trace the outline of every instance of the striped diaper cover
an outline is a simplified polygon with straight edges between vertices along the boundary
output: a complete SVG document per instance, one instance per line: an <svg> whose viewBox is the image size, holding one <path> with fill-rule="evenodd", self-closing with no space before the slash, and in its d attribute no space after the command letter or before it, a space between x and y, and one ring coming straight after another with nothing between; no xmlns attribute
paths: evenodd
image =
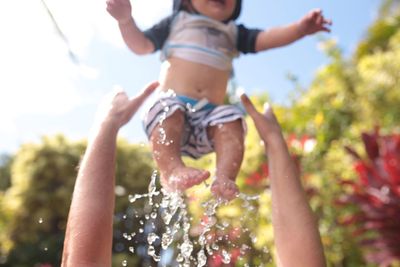
<svg viewBox="0 0 400 267"><path fill-rule="evenodd" d="M144 129L149 139L151 134L157 125L162 125L162 121L172 115L175 111L180 110L184 112L185 120L181 145L181 154L196 159L204 155L214 151L214 147L207 134L207 127L214 126L241 119L244 132L246 132L246 124L244 118L244 112L239 106L233 105L215 105L208 102L204 99L200 100L193 99L185 96L172 94L167 92L162 92L158 98L145 115L143 122Z"/></svg>

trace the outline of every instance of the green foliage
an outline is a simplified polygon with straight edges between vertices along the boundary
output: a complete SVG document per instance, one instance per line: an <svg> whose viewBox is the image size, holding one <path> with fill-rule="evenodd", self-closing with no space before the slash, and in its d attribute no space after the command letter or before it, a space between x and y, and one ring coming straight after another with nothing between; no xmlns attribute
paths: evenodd
<svg viewBox="0 0 400 267"><path fill-rule="evenodd" d="M360 43L355 54L355 59L358 60L367 55L372 54L379 51L386 51L391 48L389 48L389 42L392 36L397 32L400 25L400 5L399 1L395 0L387 0L383 1L378 19L369 27L368 32L366 38L362 41Z"/></svg>
<svg viewBox="0 0 400 267"><path fill-rule="evenodd" d="M40 144L24 144L16 155L12 165L12 179L11 187L5 192L4 196L0 195L2 201L0 207L0 226L2 226L0 245L1 259L5 266L31 266L41 263L49 263L57 267L60 263L68 211L80 159L85 149L85 142L72 143L62 136L54 137L45 137ZM126 211L128 204L127 194L142 193L146 191L152 168L150 155L147 148L136 145L131 145L121 139L118 145L117 172L117 192L116 210L117 214ZM116 236L114 240L116 244L121 237ZM116 219L116 228L120 227Z"/></svg>
<svg viewBox="0 0 400 267"><path fill-rule="evenodd" d="M399 120L400 92L399 83L400 67L399 62L400 31L397 25L390 34L380 36L382 44L377 44L375 32L369 33L373 36L368 36L365 41L371 47L380 47L380 49L373 49L359 56L358 60L353 62L343 59L340 51L332 42L328 42L325 46L327 53L331 58L331 63L321 70L308 90L303 92L288 110L286 115L283 119L284 130L299 135L308 135L315 138L317 142L315 149L310 153L299 155L302 170L306 178L305 185L317 193L310 199L313 208L320 219L319 225L329 266L376 266L365 263L363 253L351 234L351 230L341 226L337 218L343 215L354 214L355 207L345 206L339 209L332 204L345 189L338 182L341 177L352 181L357 177L353 171L351 158L345 152L343 148L350 143L352 147L360 148L362 143L359 137L363 131L368 131L377 126L381 127L384 132L398 131ZM382 20L378 19L372 28L377 29L382 26ZM398 10L391 13L398 14Z"/></svg>
<svg viewBox="0 0 400 267"><path fill-rule="evenodd" d="M2 206L8 213L14 214L6 227L7 235L5 242L9 247L3 248L8 255L8 262L21 266L27 266L32 263L47 262L55 264L60 257L67 214L73 185L80 156L83 150L83 144L75 146L70 146L67 140L61 136L53 138L44 138L42 145L28 144L24 145L17 154L12 169L12 185L6 193Z"/></svg>
<svg viewBox="0 0 400 267"><path fill-rule="evenodd" d="M5 191L11 184L11 167L13 159L14 158L10 155L9 155L3 154L5 155L0 155L0 191Z"/></svg>

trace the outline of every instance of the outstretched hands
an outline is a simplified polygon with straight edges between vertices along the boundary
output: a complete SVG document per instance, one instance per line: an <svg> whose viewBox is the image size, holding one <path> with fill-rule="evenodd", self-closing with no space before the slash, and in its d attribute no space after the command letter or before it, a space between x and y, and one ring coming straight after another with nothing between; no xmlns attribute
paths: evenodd
<svg viewBox="0 0 400 267"><path fill-rule="evenodd" d="M159 82L152 82L145 87L138 95L130 99L128 97L126 93L120 88L116 88L106 97L104 102L100 107L98 120L101 122L106 122L110 123L115 126L119 129L129 121L149 95L152 94L159 85Z"/></svg>
<svg viewBox="0 0 400 267"><path fill-rule="evenodd" d="M115 195L114 191L115 183L116 139L119 129L129 121L144 101L158 86L158 82L153 82L134 98L130 99L121 89L115 90L106 98L100 109L93 134L89 141L85 154L81 162L76 181L68 219L62 262L62 267L79 266L111 266L113 213L115 204Z"/></svg>
<svg viewBox="0 0 400 267"><path fill-rule="evenodd" d="M310 35L320 31L330 32L330 26L332 25L332 21L324 17L321 9L314 9L307 13L304 17L300 19L299 23L301 35Z"/></svg>
<svg viewBox="0 0 400 267"><path fill-rule="evenodd" d="M326 267L324 254L316 220L309 205L305 192L302 186L297 168L292 159L289 153L278 122L270 106L265 106L264 114L257 111L249 99L246 95L242 95L241 100L246 110L254 122L258 132L265 145L265 149L268 156L269 176L271 185L272 205L272 221L274 232L278 266L284 267L289 266Z"/></svg>
<svg viewBox="0 0 400 267"><path fill-rule="evenodd" d="M130 0L107 0L106 2L107 6L107 10L110 14L112 16L121 24L124 24L128 22L132 19L132 7L130 3Z"/></svg>
<svg viewBox="0 0 400 267"><path fill-rule="evenodd" d="M260 136L260 138L264 141L265 145L273 144L278 140L283 140L282 131L281 133L281 128L270 106L266 103L264 106L264 113L258 112L250 100L244 93L241 97L241 100L247 112L252 119Z"/></svg>

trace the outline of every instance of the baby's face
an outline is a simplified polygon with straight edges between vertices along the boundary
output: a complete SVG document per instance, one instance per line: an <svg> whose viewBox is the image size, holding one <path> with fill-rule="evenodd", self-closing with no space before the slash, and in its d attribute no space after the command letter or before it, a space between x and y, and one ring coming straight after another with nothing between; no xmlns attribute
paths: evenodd
<svg viewBox="0 0 400 267"><path fill-rule="evenodd" d="M236 0L191 0L193 6L196 11L203 15L219 21L225 21L229 19L232 15L235 9L236 4Z"/></svg>

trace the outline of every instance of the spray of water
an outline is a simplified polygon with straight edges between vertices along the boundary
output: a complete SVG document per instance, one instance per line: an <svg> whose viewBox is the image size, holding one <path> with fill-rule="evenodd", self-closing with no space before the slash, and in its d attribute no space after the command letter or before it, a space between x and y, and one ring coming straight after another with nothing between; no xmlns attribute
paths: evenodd
<svg viewBox="0 0 400 267"><path fill-rule="evenodd" d="M183 194L176 192L169 192L163 189L157 190L157 172L153 172L148 188L148 193L142 194L129 195L128 199L131 204L140 200L147 200L145 207L149 207L149 210L144 217L146 221L140 220L141 227L137 232L147 235L147 254L156 262L160 262L163 258L156 251L157 241L161 246L161 250L167 251L173 246L178 248L176 260L179 267L186 267L195 266L199 267L206 266L208 257L215 255L217 253L222 256L222 263L227 264L232 263L232 255L228 252L230 249L226 247L226 243L232 247L240 250L240 255L244 255L251 247L244 244L241 247L231 243L227 234L214 239L213 234L217 230L221 232L230 227L229 222L225 221L220 224L217 223L217 208L225 204L221 201L213 198L203 203L202 207L204 210L203 219L201 222L201 230L197 239L193 243L190 238L191 220ZM157 142L168 146L172 143L167 140L167 136L163 127L163 123L167 116L169 109L166 103L160 100L162 105L164 106L163 113L159 122L159 138ZM238 196L243 202L242 206L248 213L255 209L251 202L258 201L259 196L248 196L242 193ZM151 229L155 229L154 222L160 215L164 230L162 234L157 234L146 228L146 225L152 225ZM128 234L124 232L123 237L131 243L135 237L136 233ZM196 112L201 106L192 107L189 103L187 107L189 112ZM136 252L133 245L128 247L131 253ZM174 92L171 90L165 93L174 96ZM256 242L256 238L254 235L251 241ZM224 245L217 245L224 240ZM207 103L199 101L202 106ZM250 229L242 229L243 233ZM155 157L159 156L155 150ZM122 265L127 266L125 260ZM197 251L196 255L192 254Z"/></svg>
<svg viewBox="0 0 400 267"><path fill-rule="evenodd" d="M226 221L218 223L216 215L219 207L226 205L222 201L212 198L200 205L204 208L203 219L200 223L201 229L197 239L192 242L190 237L191 219L183 195L178 192L169 192L163 189L158 190L156 185L158 177L157 172L153 172L148 188L148 193L143 194L129 195L128 199L130 203L142 200L146 201L151 208L150 212L143 217L146 219L139 222L142 227L137 232L147 235L147 253L156 263L162 260L161 253L157 255L156 248L158 241L163 251L169 250L172 246L178 248L176 261L179 267L187 267L194 266L201 267L207 265L207 260L218 252L222 257L222 263L227 264L232 263L232 256L229 248L226 247L227 244L240 250L240 255L244 255L252 248L245 244L238 246L230 242L227 235L213 239L212 234L213 230L223 231L230 228L230 223ZM146 230L144 226L158 218L159 214L165 230L159 235L153 232ZM238 197L243 201L242 205L248 212L254 209L252 202L259 200L259 196L248 196L241 193ZM136 233L123 233L123 237L128 241L133 243ZM253 243L257 241L255 235L249 234ZM128 248L131 253L136 252L133 245ZM225 245L221 247L218 243L223 241ZM243 233L250 229L242 229Z"/></svg>

